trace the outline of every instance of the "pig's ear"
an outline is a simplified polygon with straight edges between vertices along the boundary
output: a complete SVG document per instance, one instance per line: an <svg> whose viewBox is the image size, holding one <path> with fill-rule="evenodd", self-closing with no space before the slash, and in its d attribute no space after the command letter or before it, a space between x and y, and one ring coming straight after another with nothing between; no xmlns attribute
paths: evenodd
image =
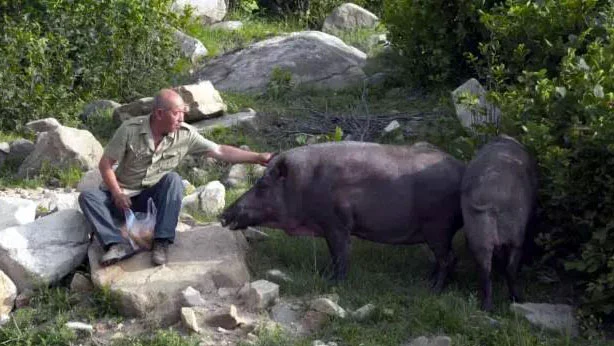
<svg viewBox="0 0 614 346"><path fill-rule="evenodd" d="M278 179L284 179L287 177L288 173L288 168L287 164L284 159L285 158L281 158L276 162L275 167L273 172L273 176Z"/></svg>

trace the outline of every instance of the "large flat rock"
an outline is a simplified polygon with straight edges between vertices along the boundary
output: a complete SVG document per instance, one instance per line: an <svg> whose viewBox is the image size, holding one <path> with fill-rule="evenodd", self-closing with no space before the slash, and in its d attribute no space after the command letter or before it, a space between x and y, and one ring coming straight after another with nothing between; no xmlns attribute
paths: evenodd
<svg viewBox="0 0 614 346"><path fill-rule="evenodd" d="M100 267L98 261L103 252L97 241L93 242L88 252L90 263L92 280L97 287L107 286L114 292L118 293L122 301L122 314L129 317L138 317L169 324L179 320L182 300L182 291L190 286L199 291L206 301L209 297L217 297L217 289L221 287L239 287L250 280L249 273L245 260L245 253L247 249L247 243L241 232L232 232L218 225L212 225L184 230L178 230L174 244L169 247L167 265L154 267L151 262L151 252L143 252L109 267Z"/></svg>
<svg viewBox="0 0 614 346"><path fill-rule="evenodd" d="M54 283L69 273L82 263L87 253L90 229L83 214L73 208L59 211L38 219L33 222L0 230L0 269L10 277L18 288L20 292L27 288L31 288L41 283Z"/></svg>
<svg viewBox="0 0 614 346"><path fill-rule="evenodd" d="M366 63L366 53L346 44L337 37L318 31L303 31L275 37L258 42L242 50L224 55L208 62L197 74L199 80L210 80L217 89L225 91L251 92L258 93L266 91L268 85L271 80L273 69L278 68L291 74L293 84L328 89L339 89L353 85L362 81L366 77L363 68Z"/></svg>

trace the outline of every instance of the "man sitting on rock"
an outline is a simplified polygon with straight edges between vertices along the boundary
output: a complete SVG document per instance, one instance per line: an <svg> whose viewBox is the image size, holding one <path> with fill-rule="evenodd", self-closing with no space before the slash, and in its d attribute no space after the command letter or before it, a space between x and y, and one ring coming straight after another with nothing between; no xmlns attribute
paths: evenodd
<svg viewBox="0 0 614 346"><path fill-rule="evenodd" d="M155 97L151 115L136 117L123 122L105 148L98 166L104 182L100 188L83 191L78 198L80 206L106 253L100 258L100 264L106 266L133 255L134 251L113 221L113 216L123 219L123 211L129 208L135 211L147 211L147 199L152 198L157 209L157 214L152 255L152 260L155 265L166 264L168 245L174 242L175 232L180 212L183 193L183 186L181 177L173 171L186 155L200 153L218 159L233 163L251 163L265 165L271 158L271 153L257 153L243 150L227 145L219 145L203 137L191 126L183 122L184 116L188 109L180 95L171 89L163 89ZM117 161L118 165L115 171L111 168Z"/></svg>

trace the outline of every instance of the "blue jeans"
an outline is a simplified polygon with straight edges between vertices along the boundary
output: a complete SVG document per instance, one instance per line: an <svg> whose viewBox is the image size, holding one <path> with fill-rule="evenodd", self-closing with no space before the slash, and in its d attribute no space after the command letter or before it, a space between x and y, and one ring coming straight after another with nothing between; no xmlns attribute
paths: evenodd
<svg viewBox="0 0 614 346"><path fill-rule="evenodd" d="M131 198L131 209L136 212L147 212L147 200L152 197L157 211L157 217L154 236L155 240L165 240L174 242L176 228L181 208L184 187L180 176L174 172L170 172L161 178L158 183L144 190L138 195ZM114 205L110 192L98 188L83 191L78 198L79 204L83 213L104 249L107 250L110 245L117 243L124 243L128 241L121 236L118 224L123 224L124 220L123 212Z"/></svg>

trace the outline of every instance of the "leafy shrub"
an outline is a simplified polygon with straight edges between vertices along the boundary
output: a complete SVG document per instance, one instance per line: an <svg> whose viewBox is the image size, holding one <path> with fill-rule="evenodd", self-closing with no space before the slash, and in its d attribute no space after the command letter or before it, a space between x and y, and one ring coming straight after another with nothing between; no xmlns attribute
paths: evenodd
<svg viewBox="0 0 614 346"><path fill-rule="evenodd" d="M144 2L124 0L89 0L77 1L61 0L52 2L38 0L25 3L7 1L0 1L0 39L0 98L0 129L18 129L29 120L52 116L64 123L76 122L76 116L81 103L96 98L116 99L121 102L152 94L155 90L172 82L172 75L177 73L174 68L181 59L173 37L171 25L180 25L179 18L168 10L171 0L157 0Z"/></svg>
<svg viewBox="0 0 614 346"><path fill-rule="evenodd" d="M489 8L491 1L461 0L393 0L385 2L383 19L387 26L390 33L389 38L393 46L401 52L404 64L408 69L410 79L416 84L432 84L450 81L455 82L465 77L471 72L471 68L462 56L466 52L476 52L478 42L486 36L485 30L479 21L479 10Z"/></svg>
<svg viewBox="0 0 614 346"><path fill-rule="evenodd" d="M531 1L509 0L482 13L480 19L489 33L488 40L479 45L479 53L482 59L478 60L471 52L466 52L469 60L476 63L475 67L485 80L496 78L507 83L515 83L517 77L521 75L523 70L535 70L546 69L548 78L557 75L562 58L567 55L568 49L573 48L582 53L586 51L587 46L598 37L604 37L608 23L612 18L603 12L605 5L605 1L595 0L549 0L537 2Z"/></svg>

